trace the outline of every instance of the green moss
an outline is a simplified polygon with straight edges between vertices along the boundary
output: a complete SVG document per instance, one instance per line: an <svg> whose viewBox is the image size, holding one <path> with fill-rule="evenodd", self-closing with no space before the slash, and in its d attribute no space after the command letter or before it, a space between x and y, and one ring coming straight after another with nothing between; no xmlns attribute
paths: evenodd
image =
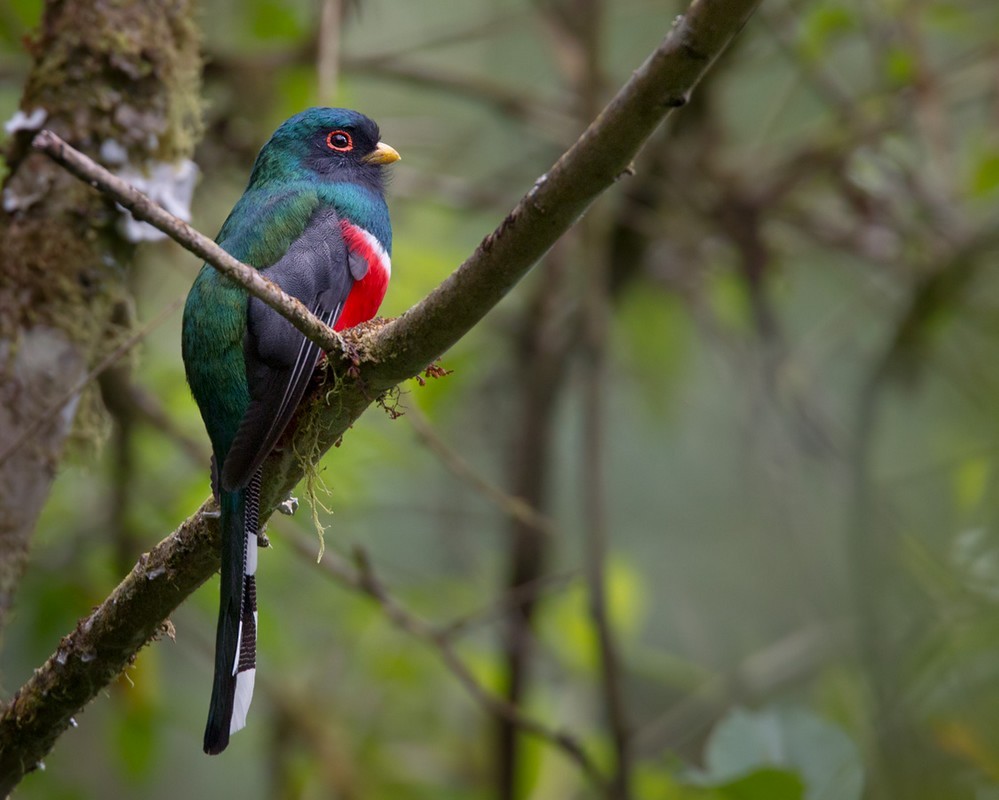
<svg viewBox="0 0 999 800"><path fill-rule="evenodd" d="M322 559L325 548L324 534L326 529L319 518L319 509L331 513L319 498L319 492L329 495L329 491L319 473L317 466L325 451L323 444L327 434L325 408L338 401L342 404L337 415L343 412L342 393L344 386L344 378L325 360L320 371L320 388L322 392L323 402L306 404L298 422L292 445L295 458L304 478L306 499L310 508L311 519L320 543L317 561Z"/></svg>
<svg viewBox="0 0 999 800"><path fill-rule="evenodd" d="M173 0L158 5L118 2L47 4L42 25L26 44L34 60L20 106L27 111L44 107L47 126L94 156L103 142L112 138L126 148L134 165L156 160L171 161L191 155L201 130L199 37L190 0ZM5 279L0 290L0 339L16 342L20 329L43 324L65 331L91 365L114 348L127 328L110 325L111 310L127 290L123 282L135 248L120 238L115 229L118 214L113 203L39 154L16 160L3 185L20 204L14 214L0 216L0 238L5 244L0 263ZM98 414L80 413L76 435L88 441L98 441L104 425ZM81 411L99 404L83 403Z"/></svg>
<svg viewBox="0 0 999 800"><path fill-rule="evenodd" d="M187 2L176 2L163 13L151 13L141 4L63 4L49 15L41 33L29 43L37 60L25 91L23 107L46 107L51 119L69 121L74 140L95 150L103 140L114 139L125 145L136 163L152 158L169 161L190 155L201 132L201 120L199 35Z"/></svg>
<svg viewBox="0 0 999 800"><path fill-rule="evenodd" d="M21 103L23 109L45 108L48 114L46 125L93 155L108 138L123 144L135 164L190 156L201 130L199 37L188 1L177 0L156 10L137 3L50 3L40 31L27 44L35 60ZM102 315L112 306L101 297L121 291L125 268L132 256L132 246L121 241L114 229L117 213L111 203L40 156L29 157L10 177L8 188L14 197L23 198L22 211L0 224L0 233L5 243L3 270L21 299L7 305L7 314L0 315L0 335L13 336L18 326L42 322L67 329L81 343L101 342Z"/></svg>

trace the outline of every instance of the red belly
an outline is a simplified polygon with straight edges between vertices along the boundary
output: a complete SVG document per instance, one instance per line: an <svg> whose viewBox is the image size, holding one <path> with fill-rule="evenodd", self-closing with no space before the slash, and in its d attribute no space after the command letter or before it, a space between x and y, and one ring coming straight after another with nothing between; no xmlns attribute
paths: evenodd
<svg viewBox="0 0 999 800"><path fill-rule="evenodd" d="M346 301L342 312L334 327L335 331L341 331L363 322L368 321L376 315L387 289L388 281L388 276L380 264L373 264L369 263L368 272L362 280L356 281Z"/></svg>
<svg viewBox="0 0 999 800"><path fill-rule="evenodd" d="M355 282L334 329L340 331L369 320L375 316L385 295L390 275L390 267L387 262L388 256L377 242L372 235L345 219L341 219L340 224L345 243L353 257L360 256L367 262L368 268L364 278Z"/></svg>

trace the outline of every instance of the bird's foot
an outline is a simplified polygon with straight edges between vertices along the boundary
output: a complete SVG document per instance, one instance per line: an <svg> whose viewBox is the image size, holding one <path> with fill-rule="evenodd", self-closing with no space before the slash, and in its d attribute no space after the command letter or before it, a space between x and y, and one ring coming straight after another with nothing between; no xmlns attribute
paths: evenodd
<svg viewBox="0 0 999 800"><path fill-rule="evenodd" d="M257 544L259 548L269 548L271 545L264 528L260 528L257 532Z"/></svg>
<svg viewBox="0 0 999 800"><path fill-rule="evenodd" d="M212 510L210 511L204 511L202 514L203 517L207 519L216 519L220 518L221 514L220 510Z"/></svg>
<svg viewBox="0 0 999 800"><path fill-rule="evenodd" d="M298 508L299 504L298 498L290 495L287 498L277 505L276 510L282 514L290 516L294 515Z"/></svg>

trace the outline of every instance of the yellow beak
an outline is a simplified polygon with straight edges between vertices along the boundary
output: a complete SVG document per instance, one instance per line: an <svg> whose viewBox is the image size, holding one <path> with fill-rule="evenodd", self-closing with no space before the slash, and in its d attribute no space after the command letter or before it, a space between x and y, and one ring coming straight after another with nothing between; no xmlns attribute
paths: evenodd
<svg viewBox="0 0 999 800"><path fill-rule="evenodd" d="M385 165L400 160L401 156L393 147L383 142L379 142L374 151L361 159L364 163Z"/></svg>

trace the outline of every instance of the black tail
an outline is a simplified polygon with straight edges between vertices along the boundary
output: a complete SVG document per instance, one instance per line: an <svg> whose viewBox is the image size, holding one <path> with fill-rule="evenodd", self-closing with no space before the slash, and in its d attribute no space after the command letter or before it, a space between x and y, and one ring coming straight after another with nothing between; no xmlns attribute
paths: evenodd
<svg viewBox="0 0 999 800"><path fill-rule="evenodd" d="M257 610L255 584L257 537L259 518L260 473L259 469L247 486L236 491L220 491L221 526L222 538L220 600L216 642L214 676L209 715L204 738L204 751L208 754L220 754L228 745L230 734L244 727L253 688L255 668Z"/></svg>

